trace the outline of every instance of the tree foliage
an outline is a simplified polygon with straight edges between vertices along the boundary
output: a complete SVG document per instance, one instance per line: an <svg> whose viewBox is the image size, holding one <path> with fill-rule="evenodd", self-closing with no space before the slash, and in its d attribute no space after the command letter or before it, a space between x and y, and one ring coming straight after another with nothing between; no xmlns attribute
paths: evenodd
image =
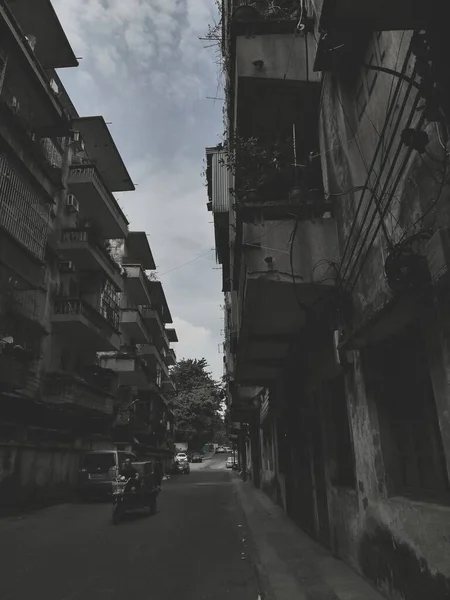
<svg viewBox="0 0 450 600"><path fill-rule="evenodd" d="M176 422L177 441L189 442L191 447L198 448L213 439L216 432L223 428L220 410L224 395L222 386L213 379L211 374L208 370L208 365L206 359L201 359L183 359L177 363L171 372L171 376L177 388L177 394L170 402L170 406L174 414Z"/></svg>

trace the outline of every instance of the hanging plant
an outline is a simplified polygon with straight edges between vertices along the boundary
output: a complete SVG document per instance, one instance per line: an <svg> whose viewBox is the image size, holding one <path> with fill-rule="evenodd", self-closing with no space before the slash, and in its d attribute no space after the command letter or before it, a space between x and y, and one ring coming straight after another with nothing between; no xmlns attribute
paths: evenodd
<svg viewBox="0 0 450 600"><path fill-rule="evenodd" d="M255 137L245 138L234 134L229 136L225 151L226 158L220 161L232 172L235 178L235 188L231 190L238 200L263 199L273 199L277 196L286 197L290 190L295 184L295 168L293 164L292 141L288 140L281 142L277 141L272 143L264 142Z"/></svg>

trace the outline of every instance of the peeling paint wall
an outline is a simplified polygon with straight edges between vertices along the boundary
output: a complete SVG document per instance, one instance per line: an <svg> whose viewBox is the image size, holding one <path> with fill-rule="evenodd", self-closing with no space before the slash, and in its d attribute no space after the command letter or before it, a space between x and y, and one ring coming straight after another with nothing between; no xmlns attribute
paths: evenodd
<svg viewBox="0 0 450 600"><path fill-rule="evenodd" d="M357 484L353 491L340 489L328 482L328 504L333 551L374 582L390 599L418 600L427 597L440 600L450 597L450 505L444 501L440 504L392 496L388 489L376 395L370 383L370 366L362 365L362 352L353 351L354 362L346 369L347 398L354 450ZM369 219L364 222L364 215L374 216L373 232L380 218L376 213L376 195L367 192L357 217L357 207L362 193L358 186L364 185L386 116L388 104L396 85L388 74L378 73L365 109L359 110L356 100L359 85L365 77L373 78L371 72L353 71L349 68L345 75L326 74L324 80L322 110L320 122L321 159L327 193L336 195L336 208L341 258L347 250L343 274L352 281L361 265L355 261L361 247L361 257L367 256L353 291L354 312L352 322L345 324L348 330L393 297L384 274L384 265L389 249L389 243L381 227L370 250L367 242L361 245ZM428 213L420 226L435 228L449 225L450 186L444 181L440 199L436 203L443 176L442 165L414 152L406 162L385 220L385 232L394 243L418 230L416 223L423 213ZM450 393L449 316L446 309L447 302L435 297L433 308L428 304L420 316L446 461L448 470L450 463ZM375 174L384 166L377 192L386 201L382 191L403 128L416 124L421 113L413 112L412 125L407 122L414 104L415 93L403 82L394 110L391 123L386 130L385 141L375 162ZM385 67L400 71L412 32L386 32L368 43L366 63L376 49ZM430 140L427 150L431 156L440 156L442 152L434 123L424 126ZM406 66L406 74L412 75L413 60ZM372 175L368 185L376 186L376 175ZM393 133L396 118L400 119L398 131ZM404 146L399 156L407 157ZM393 142L389 148L391 133Z"/></svg>

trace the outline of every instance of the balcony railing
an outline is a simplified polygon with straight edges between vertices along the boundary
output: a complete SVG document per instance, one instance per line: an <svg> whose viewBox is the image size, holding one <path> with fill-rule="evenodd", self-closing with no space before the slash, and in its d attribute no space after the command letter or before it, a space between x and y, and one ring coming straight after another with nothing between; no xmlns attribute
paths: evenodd
<svg viewBox="0 0 450 600"><path fill-rule="evenodd" d="M11 319L11 317L18 316L34 322L40 323L42 315L43 301L42 297L44 293L37 290L16 290L0 293L0 317Z"/></svg>
<svg viewBox="0 0 450 600"><path fill-rule="evenodd" d="M257 20L255 19L282 21L294 21L297 23L301 15L300 2L297 0L260 0L254 3L250 7L248 0L236 0L234 4L235 18L245 20Z"/></svg>
<svg viewBox="0 0 450 600"><path fill-rule="evenodd" d="M38 127L36 125L36 120L32 110L21 99L17 92L11 91L7 86L3 85L0 89L0 101L8 107L22 131L25 143L39 162L43 161L43 165L46 169L47 174L51 176L52 180L56 178L59 182L62 176L62 169L64 161L64 153L61 147L54 141L50 138L42 138L36 137L35 132Z"/></svg>
<svg viewBox="0 0 450 600"><path fill-rule="evenodd" d="M44 385L44 395L51 401L62 404L69 404L81 406L85 408L102 412L112 415L114 402L114 398L108 391L92 385L87 381L79 377L75 374L67 373L52 373L47 375Z"/></svg>
<svg viewBox="0 0 450 600"><path fill-rule="evenodd" d="M89 244L94 247L101 253L103 257L113 269L120 273L120 267L102 243L101 239L89 228L72 228L63 230L62 237L62 243L76 243L83 242Z"/></svg>
<svg viewBox="0 0 450 600"><path fill-rule="evenodd" d="M39 389L40 383L40 379L37 373L36 366L33 361L24 360L6 353L0 351L0 391L7 392L19 393L26 396L33 396Z"/></svg>
<svg viewBox="0 0 450 600"><path fill-rule="evenodd" d="M11 37L14 41L12 56L16 59L16 53L21 53L20 62L23 67L27 65L25 73L31 81L47 94L47 99L53 104L53 108L58 118L62 118L64 113L63 108L58 99L50 83L50 77L38 59L30 44L29 40L24 33L6 2L2 1L0 4L0 17L12 34ZM12 69L16 68L12 59L8 67ZM36 88L32 91L36 92Z"/></svg>
<svg viewBox="0 0 450 600"><path fill-rule="evenodd" d="M98 171L97 167L89 159L89 163L77 165L73 164L70 168L69 178L68 180L69 184L77 184L92 183L96 188L106 205L108 205L118 221L126 221L121 208L116 199L107 187Z"/></svg>
<svg viewBox="0 0 450 600"><path fill-rule="evenodd" d="M120 319L119 312L106 304L102 303L98 311L91 305L80 298L64 297L56 297L54 304L54 313L60 315L79 315L83 316L87 319L100 327L104 324L102 320L106 320L114 329L118 330Z"/></svg>
<svg viewBox="0 0 450 600"><path fill-rule="evenodd" d="M20 171L11 163L5 154L0 154L0 225L20 243L39 259L43 260L49 228L49 210L43 204L43 200L39 194L22 175Z"/></svg>

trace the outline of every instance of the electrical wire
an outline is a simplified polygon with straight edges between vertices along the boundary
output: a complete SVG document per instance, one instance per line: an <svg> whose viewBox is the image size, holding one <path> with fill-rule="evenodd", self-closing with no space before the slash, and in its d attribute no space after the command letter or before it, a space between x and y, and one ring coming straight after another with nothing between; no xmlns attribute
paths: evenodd
<svg viewBox="0 0 450 600"><path fill-rule="evenodd" d="M397 81L396 87L392 101L388 109L383 129L373 156L370 168L366 180L365 189L368 183L379 153L382 148L383 140L388 128L390 119L399 94L401 89L402 81L402 76ZM352 242L352 236L356 228L359 214L362 208L365 195L365 190L363 190L357 208L343 252L340 268L341 279L343 280L348 269L348 263L342 276L342 270L344 267L344 261L348 251ZM401 76L406 72L407 66L412 53L411 45L410 44L402 66ZM349 263L358 243L358 236L350 249L350 256ZM368 212L367 208L363 217L360 232L361 232L367 217ZM385 159L381 159L380 174L383 172L386 161L386 154Z"/></svg>
<svg viewBox="0 0 450 600"><path fill-rule="evenodd" d="M448 168L448 155L446 152L444 162L444 172L442 177L442 181L440 182L433 177L439 184L439 190L435 199L424 213L417 220L413 222L405 232L399 242L400 244L406 237L408 232L416 227L419 223L423 222L426 218L436 206L440 199L446 181Z"/></svg>
<svg viewBox="0 0 450 600"><path fill-rule="evenodd" d="M402 164L397 173L397 175L393 185L389 193L391 197L386 201L386 205L383 212L382 219L386 215L388 207L390 203L404 171L413 151L413 147L408 147ZM366 252L362 260L359 268L351 285L351 289L355 289L354 288L363 268L381 226L379 222L373 234ZM349 276L349 280L358 260L361 255L363 246L368 237L367 235L361 246L360 251L353 265L352 271ZM394 158L393 165L394 166L402 149L403 145L401 141L400 141ZM425 116L422 114L416 127L416 131L420 131L425 120ZM408 121L407 127L409 127L413 117L413 115L417 107L417 104L413 105ZM416 96L415 103L418 103L419 93ZM392 166L387 178L388 181L392 171Z"/></svg>
<svg viewBox="0 0 450 600"><path fill-rule="evenodd" d="M364 233L362 232L370 211L370 203L368 203L363 218L363 222L360 230L360 234L355 241L349 258L343 274L341 276L342 280L349 280L349 268L352 274L356 264L356 261L352 263L352 259L356 251L360 239L364 236L364 238L357 253L357 261L363 250L363 246L368 236L368 233L373 224L376 215L376 211L373 212L368 225ZM379 174L375 183L376 187L380 178L388 161L389 157L399 125L406 107L412 87L411 83L406 93L401 107L398 114L397 119L390 137L385 156L380 167ZM400 142L393 162L392 162L382 190L379 196L382 200L386 192L389 180L394 170L400 151L402 147L402 143ZM406 127L410 125L420 97L418 92L415 98ZM377 148L381 147L378 144Z"/></svg>
<svg viewBox="0 0 450 600"><path fill-rule="evenodd" d="M160 277L179 269L190 264L195 261L205 256L211 252L215 251L215 248L213 248L201 254L186 262L181 264L174 268L159 274Z"/></svg>

